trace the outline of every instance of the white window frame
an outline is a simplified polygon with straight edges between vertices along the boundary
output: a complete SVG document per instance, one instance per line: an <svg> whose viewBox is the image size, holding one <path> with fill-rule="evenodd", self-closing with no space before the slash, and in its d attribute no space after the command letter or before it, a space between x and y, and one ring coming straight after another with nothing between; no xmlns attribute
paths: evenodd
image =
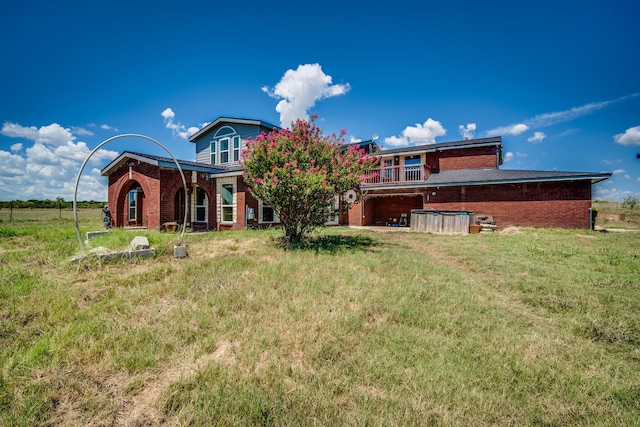
<svg viewBox="0 0 640 427"><path fill-rule="evenodd" d="M194 210L192 214L192 218L193 218L192 222L201 222L208 223L208 200L206 191L200 186L196 186L193 192L193 201L192 205L194 206ZM203 197L202 204L198 204L198 192L202 192ZM203 213L203 219L198 219L198 215L199 211Z"/></svg>
<svg viewBox="0 0 640 427"><path fill-rule="evenodd" d="M225 164L229 163L230 148L231 140L230 138L226 137L218 140L219 152L219 164ZM223 149L223 145L226 145L226 149ZM223 160L223 157L226 157L226 161Z"/></svg>
<svg viewBox="0 0 640 427"><path fill-rule="evenodd" d="M232 152L232 162L235 163L239 162L240 152L240 137L238 136L234 136L230 139L232 139L230 149Z"/></svg>
<svg viewBox="0 0 640 427"><path fill-rule="evenodd" d="M213 165L217 164L216 160L217 158L217 151L218 141L216 140L212 140L210 146L210 163Z"/></svg>
<svg viewBox="0 0 640 427"><path fill-rule="evenodd" d="M235 181L225 180L219 180L218 185L219 205L219 222L228 224L232 223L236 223L237 218L236 216L237 212L236 205L236 185ZM224 188L231 186L231 204L224 203L223 192ZM225 219L225 210L231 208L231 219Z"/></svg>
<svg viewBox="0 0 640 427"><path fill-rule="evenodd" d="M128 197L128 221L136 221L137 219L137 212L138 196L138 192L137 188L136 188L129 190ZM133 199L132 201L132 197L133 195ZM132 217L132 213L133 211L133 215Z"/></svg>
<svg viewBox="0 0 640 427"><path fill-rule="evenodd" d="M210 143L210 161L212 165L218 165L235 164L239 163L242 144L242 139L235 129L229 126L224 126L218 130ZM223 149L223 145L227 147Z"/></svg>
<svg viewBox="0 0 640 427"><path fill-rule="evenodd" d="M272 224L279 223L279 218L275 210L269 205L264 203L260 200L258 202L258 223L261 224ZM273 212L273 219L274 220L270 221L265 220L264 215L264 209L266 208L271 209Z"/></svg>

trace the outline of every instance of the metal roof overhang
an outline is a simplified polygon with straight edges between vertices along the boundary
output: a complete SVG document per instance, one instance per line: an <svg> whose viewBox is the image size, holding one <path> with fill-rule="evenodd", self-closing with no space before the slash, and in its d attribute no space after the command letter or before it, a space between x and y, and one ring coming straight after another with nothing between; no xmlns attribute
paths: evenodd
<svg viewBox="0 0 640 427"><path fill-rule="evenodd" d="M135 153L125 152L101 170L101 176L107 176L122 165L128 161L133 160L145 163L162 168L177 169L176 163L171 160L160 160L151 158L141 155ZM179 160L178 162L183 170L211 173L215 173L221 169L193 164L186 164Z"/></svg>
<svg viewBox="0 0 640 427"><path fill-rule="evenodd" d="M371 184L360 184L363 190L391 189L396 188L405 188L409 189L418 188L429 188L444 187L467 186L490 185L513 184L539 182L579 181L580 180L590 180L592 184L605 180L611 177L611 173L603 173L601 174L576 175L549 177L537 177L525 178L503 179L490 180L470 181L436 182L428 182L428 181L412 183Z"/></svg>

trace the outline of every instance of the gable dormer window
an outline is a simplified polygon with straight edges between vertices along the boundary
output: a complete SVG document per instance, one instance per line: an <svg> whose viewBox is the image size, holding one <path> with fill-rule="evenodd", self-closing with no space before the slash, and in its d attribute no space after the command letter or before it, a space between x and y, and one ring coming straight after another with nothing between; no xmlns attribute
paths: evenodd
<svg viewBox="0 0 640 427"><path fill-rule="evenodd" d="M240 137L232 127L228 126L222 126L215 134L211 142L210 149L211 165L222 164L236 163L239 161L240 151Z"/></svg>

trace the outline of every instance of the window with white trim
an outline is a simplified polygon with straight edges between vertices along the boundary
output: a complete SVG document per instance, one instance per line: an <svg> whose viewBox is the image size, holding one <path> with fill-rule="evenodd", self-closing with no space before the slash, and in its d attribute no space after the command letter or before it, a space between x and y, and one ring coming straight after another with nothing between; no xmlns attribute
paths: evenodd
<svg viewBox="0 0 640 427"><path fill-rule="evenodd" d="M232 152L233 162L238 162L239 160L240 146L240 137L235 135L232 139Z"/></svg>
<svg viewBox="0 0 640 427"><path fill-rule="evenodd" d="M233 222L234 216L233 194L234 190L234 184L223 184L221 187L221 192L220 196L221 200L221 204L222 222Z"/></svg>
<svg viewBox="0 0 640 427"><path fill-rule="evenodd" d="M228 163L229 161L229 138L224 138L219 140L219 154L220 164Z"/></svg>
<svg viewBox="0 0 640 427"><path fill-rule="evenodd" d="M210 144L210 156L212 165L221 164L235 163L239 162L241 143L241 138L233 128L229 126L222 126L215 134Z"/></svg>
<svg viewBox="0 0 640 427"><path fill-rule="evenodd" d="M131 190L130 189L128 196L128 220L131 221L135 221L137 217L137 212L138 190L139 189L135 188Z"/></svg>

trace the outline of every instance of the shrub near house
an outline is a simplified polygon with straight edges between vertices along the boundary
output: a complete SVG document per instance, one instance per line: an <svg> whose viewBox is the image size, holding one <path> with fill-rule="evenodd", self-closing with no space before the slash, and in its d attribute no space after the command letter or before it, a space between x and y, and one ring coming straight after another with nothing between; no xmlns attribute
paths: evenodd
<svg viewBox="0 0 640 427"><path fill-rule="evenodd" d="M244 178L254 197L270 205L277 213L284 231L287 244L292 245L300 243L304 236L315 227L325 224L330 217L346 211L350 208L350 203L344 200L334 204L334 200L348 191L359 190L360 184L375 174L364 174L377 167L378 159L353 144L345 149L342 139L325 137L315 123L299 120L289 129L274 130L268 134L261 133L255 140L249 140L243 158Z"/></svg>

